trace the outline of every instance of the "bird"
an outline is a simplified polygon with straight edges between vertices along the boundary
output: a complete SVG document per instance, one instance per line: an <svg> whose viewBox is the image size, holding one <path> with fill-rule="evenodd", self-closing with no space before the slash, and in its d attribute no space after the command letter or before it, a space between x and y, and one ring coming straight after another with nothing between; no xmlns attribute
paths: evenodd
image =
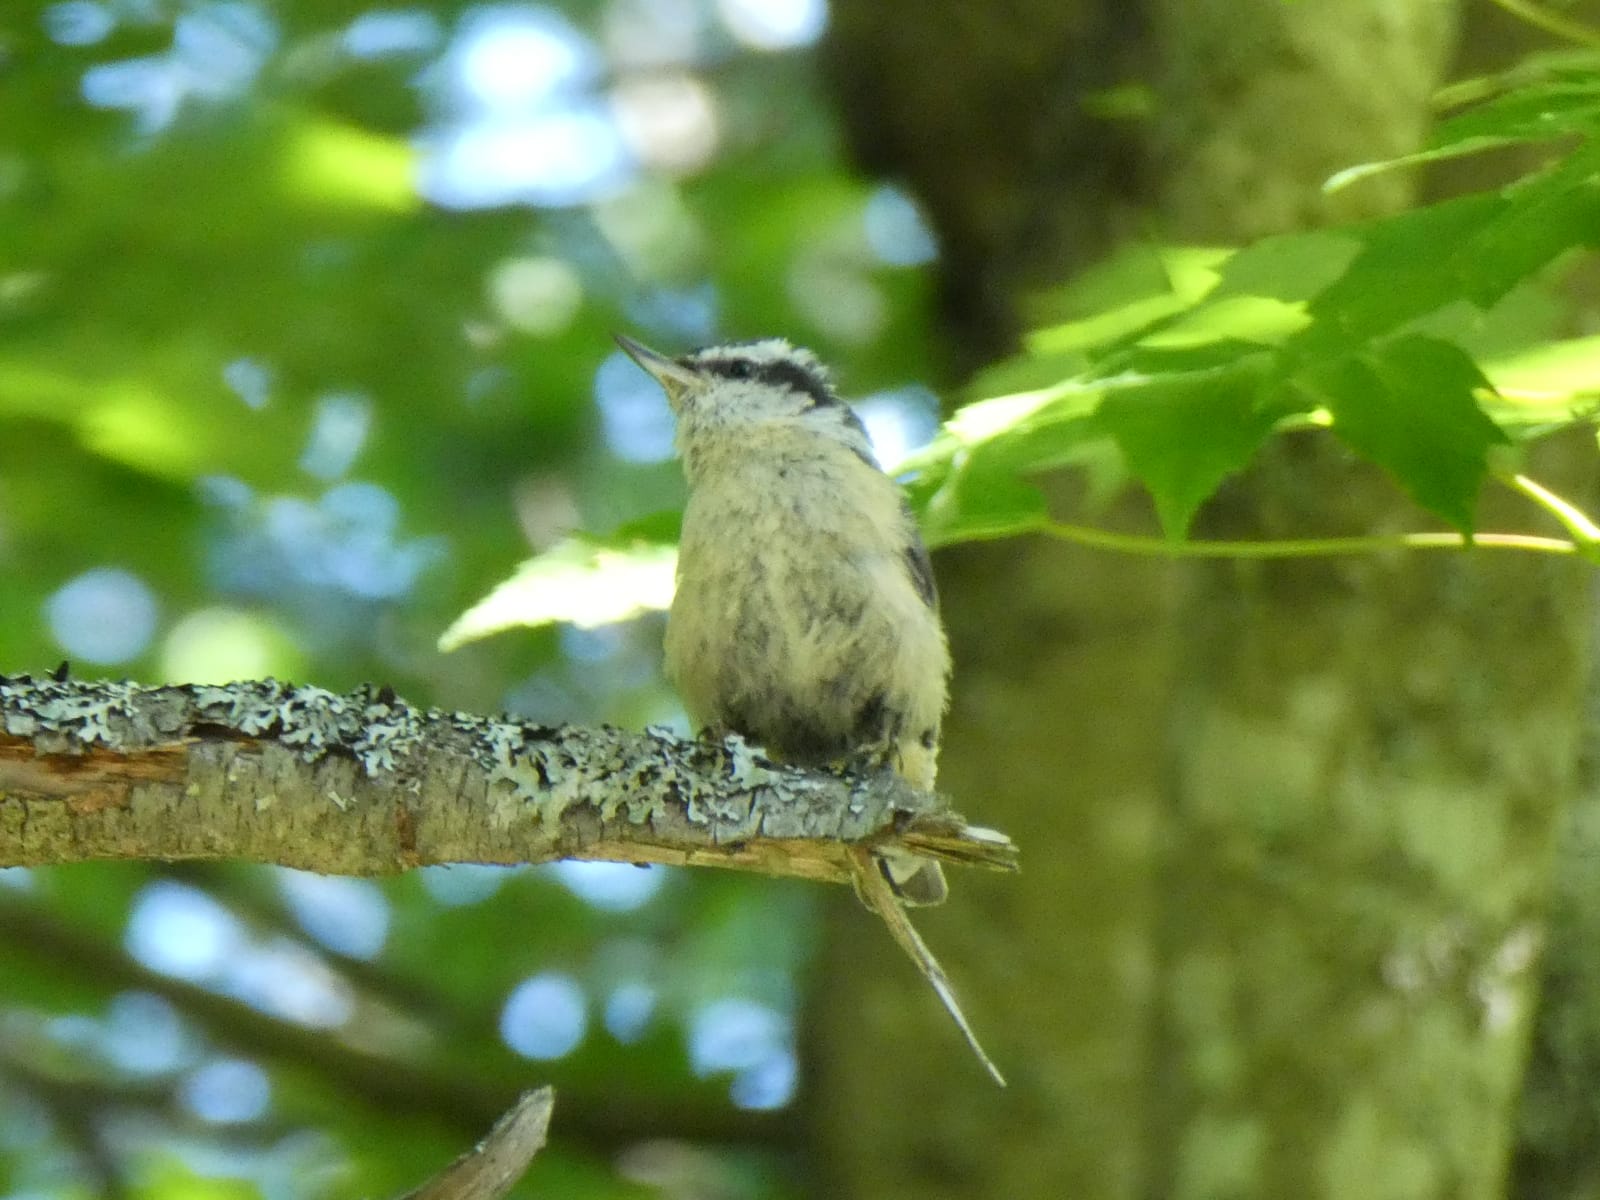
<svg viewBox="0 0 1600 1200"><path fill-rule="evenodd" d="M665 667L693 723L716 734L737 733L780 761L810 766L888 767L917 789L933 790L951 666L929 555L899 488L881 469L861 419L839 395L817 356L778 337L716 344L673 358L617 333L619 347L662 386L676 419L675 443L688 485L677 568L677 584L665 635ZM873 858L896 899L904 905L936 905L948 896L943 872L935 860L893 849Z"/></svg>

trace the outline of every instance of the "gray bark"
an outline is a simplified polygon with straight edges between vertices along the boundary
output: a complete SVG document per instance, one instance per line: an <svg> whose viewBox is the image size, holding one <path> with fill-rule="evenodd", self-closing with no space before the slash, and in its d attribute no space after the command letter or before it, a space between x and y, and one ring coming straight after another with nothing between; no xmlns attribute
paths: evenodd
<svg viewBox="0 0 1600 1200"><path fill-rule="evenodd" d="M849 969L866 947L842 922L819 991L814 1107L833 1196L1180 1197L1492 1197L1501 1189L1535 981L1552 847L1574 789L1586 657L1586 573L1576 562L1537 565L1481 553L1443 560L1410 557L1212 567L1152 565L1022 543L962 549L938 561L957 668L941 780L978 813L1028 834L1031 869L1002 890L977 880L926 923L1013 1087L996 1101L916 1051L931 1034L913 982ZM1309 7L1266 0L1145 5L1156 119L1123 139L1083 118L1078 101L1103 64L1134 60L1122 35L1139 23L1128 7L1064 5L1058 18L956 3L937 20L909 23L872 4L840 2L832 62L877 77L845 88L846 119L871 165L912 181L951 253L945 268L985 284L967 300L990 311L979 332L1013 328L1026 284L1102 253L1126 196L1103 169L1050 173L1082 154L1125 163L1130 140L1147 138L1146 196L1161 234L1229 242L1406 204L1414 179L1399 174L1330 200L1319 189L1333 169L1414 147L1431 116L1425 100L1449 67L1457 6L1444 0L1348 0ZM1276 451L1202 517L1205 536L1285 536L1415 528L1423 520L1393 486L1320 437ZM983 160L988 173L954 170L944 113L962 110L969 89L1007 98L1007 138ZM1025 29L1051 69L1011 70L1001 54L965 46ZM1083 240L1068 247L1011 216L1072 207ZM927 87L897 90L895 63L914 55L927 65ZM1136 504L1092 521L1138 520ZM986 188L998 219L982 225ZM1105 31L1071 46L1071 31Z"/></svg>
<svg viewBox="0 0 1600 1200"><path fill-rule="evenodd" d="M1165 1131L1151 1189L1162 1195L1492 1198L1502 1195L1545 929L1553 849L1576 785L1587 642L1584 567L1479 553L1445 559L1362 557L1328 562L1215 567L1196 578L1176 725L1173 833L1163 860L1163 914L1159 929L1158 1122ZM1389 483L1316 442L1276 453L1207 520L1207 535L1281 536L1310 522L1367 528L1396 509Z"/></svg>
<svg viewBox="0 0 1600 1200"><path fill-rule="evenodd" d="M534 1156L545 1146L555 1096L551 1088L544 1087L524 1094L477 1145L423 1185L405 1194L399 1200L499 1200L511 1190L525 1173Z"/></svg>
<svg viewBox="0 0 1600 1200"><path fill-rule="evenodd" d="M915 791L891 775L845 776L778 766L736 737L720 743L686 741L660 731L544 727L411 707L388 693L366 687L346 696L274 682L156 688L0 677L0 865L27 865L104 858L242 858L332 873L375 874L442 862L531 863L564 858L722 866L836 882L849 878L849 846L896 846L949 861L1009 865L1015 853L1004 836L969 827L935 796Z"/></svg>

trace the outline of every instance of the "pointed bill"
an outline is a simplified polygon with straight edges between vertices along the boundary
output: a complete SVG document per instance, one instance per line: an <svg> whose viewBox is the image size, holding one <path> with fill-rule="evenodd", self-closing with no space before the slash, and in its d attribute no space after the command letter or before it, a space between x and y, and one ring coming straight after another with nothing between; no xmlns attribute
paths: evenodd
<svg viewBox="0 0 1600 1200"><path fill-rule="evenodd" d="M681 397L688 389L700 382L700 377L695 371L623 334L614 333L613 337L621 349L662 386L671 405L676 408Z"/></svg>

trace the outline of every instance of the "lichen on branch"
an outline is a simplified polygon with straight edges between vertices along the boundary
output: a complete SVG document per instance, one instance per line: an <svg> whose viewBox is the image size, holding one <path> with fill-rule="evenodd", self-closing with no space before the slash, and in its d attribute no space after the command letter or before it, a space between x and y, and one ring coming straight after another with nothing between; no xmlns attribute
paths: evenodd
<svg viewBox="0 0 1600 1200"><path fill-rule="evenodd" d="M268 862L331 873L376 874L445 862L530 863L564 858L720 866L832 881L847 879L849 846L901 846L955 862L1010 869L1016 849L1003 835L968 825L937 796L918 792L890 774L848 776L777 765L736 736L717 742L681 739L666 731L540 725L409 706L386 688L364 686L346 695L274 681L160 687L0 676L0 865L31 865L105 858L229 858Z"/></svg>

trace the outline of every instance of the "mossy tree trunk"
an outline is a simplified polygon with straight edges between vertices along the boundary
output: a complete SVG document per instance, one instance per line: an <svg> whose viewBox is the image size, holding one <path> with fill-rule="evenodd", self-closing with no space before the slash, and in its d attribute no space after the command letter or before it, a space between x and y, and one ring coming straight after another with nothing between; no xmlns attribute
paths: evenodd
<svg viewBox="0 0 1600 1200"><path fill-rule="evenodd" d="M1018 880L956 878L953 903L918 919L955 976L1013 1087L990 1091L910 972L881 969L880 931L842 906L819 985L811 1106L834 1196L1484 1198L1499 1195L1511 1137L1554 839L1575 786L1588 604L1582 568L1479 554L1182 567L1021 541L947 553L938 563L958 669L940 782L973 818L1002 824L1024 847ZM951 1L914 23L865 0L839 0L832 37L846 120L870 167L906 178L940 226L957 363L978 360L1018 327L1022 293L1103 253L1138 202L1172 239L1237 240L1409 202L1402 176L1330 203L1317 190L1333 169L1415 145L1453 51L1455 6L1435 0L1284 5L1275 0L1004 9ZM1329 438L1309 438L1277 448L1202 515L1205 536L1282 536L1416 527L1423 519L1388 480L1356 467ZM1084 115L1083 96L1124 76L1153 81L1158 116L1144 126L1112 125ZM1117 526L1149 521L1136 497L1089 518ZM912 62L942 85L907 83L898 64Z"/></svg>

